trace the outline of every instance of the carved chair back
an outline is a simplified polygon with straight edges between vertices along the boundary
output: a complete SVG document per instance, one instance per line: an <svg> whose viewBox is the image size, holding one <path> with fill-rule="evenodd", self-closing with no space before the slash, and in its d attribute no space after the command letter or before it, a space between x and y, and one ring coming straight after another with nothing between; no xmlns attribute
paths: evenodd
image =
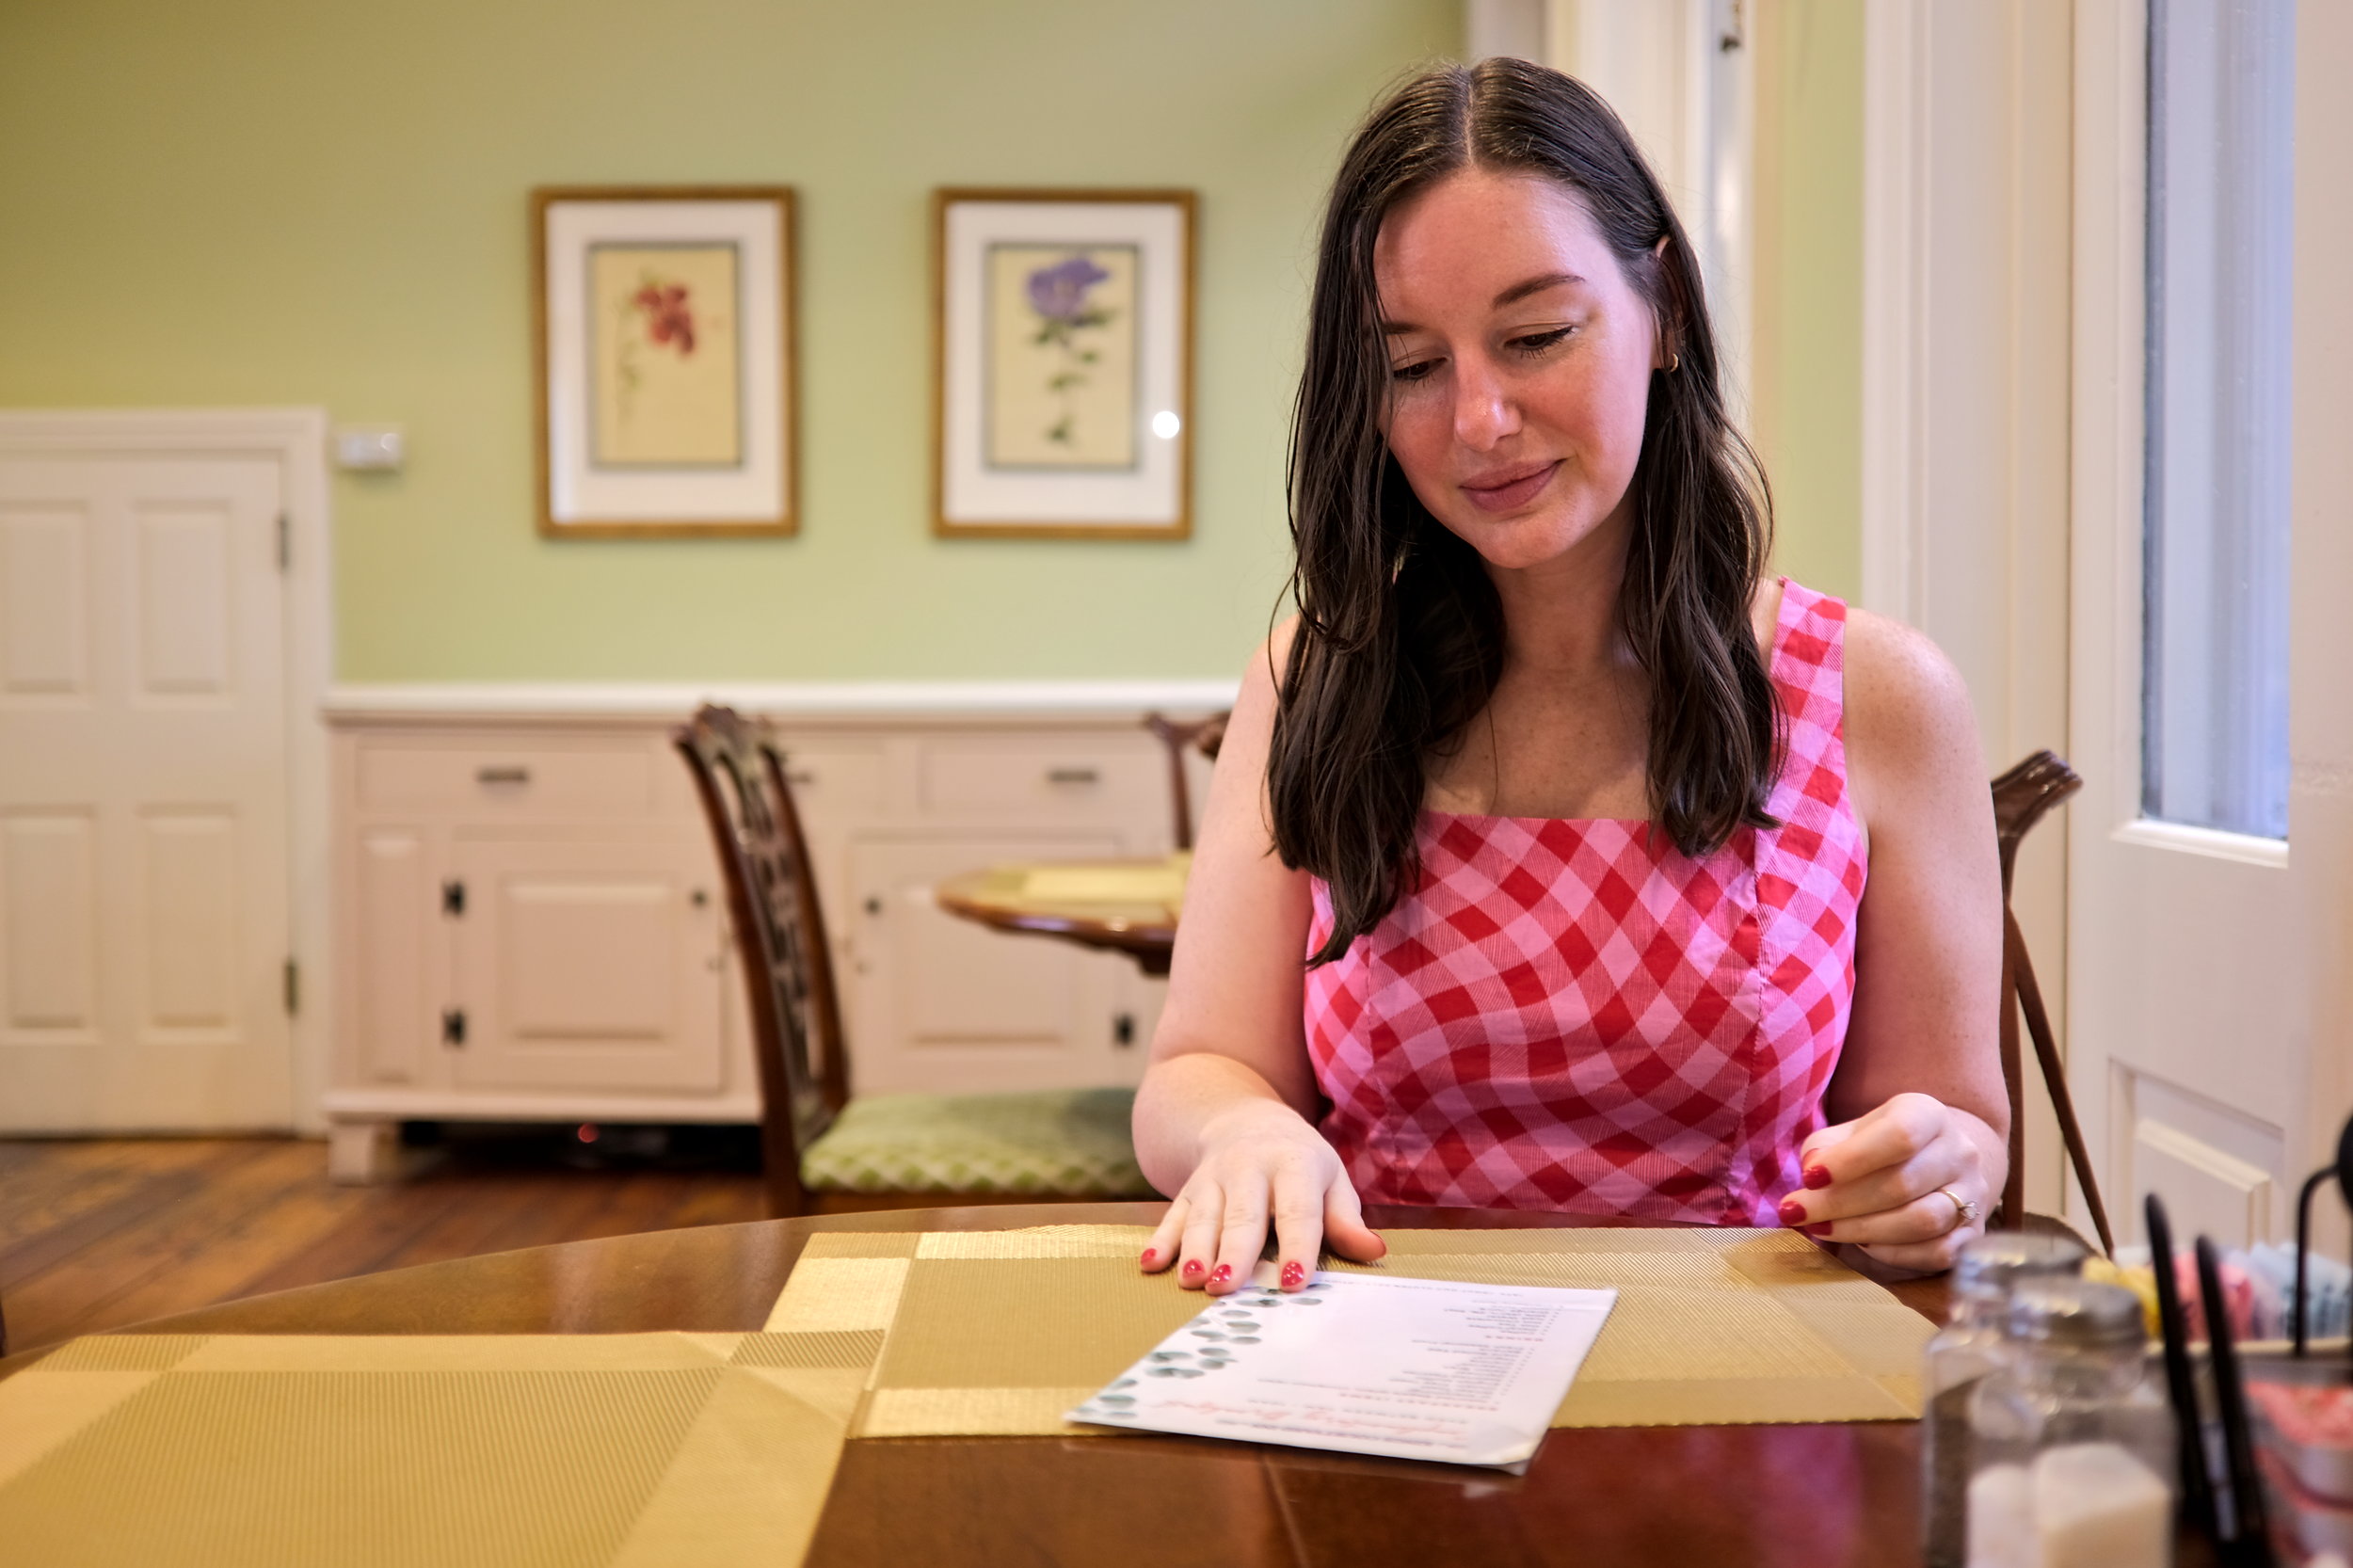
<svg viewBox="0 0 2353 1568"><path fill-rule="evenodd" d="M1214 762L1218 755L1231 715L1229 711L1192 723L1174 721L1156 712L1145 715L1144 726L1160 740L1168 754L1173 810L1173 843L1177 850L1190 850L1194 843L1185 754L1190 747Z"/></svg>
<svg viewBox="0 0 2353 1568"><path fill-rule="evenodd" d="M762 1099L763 1157L772 1209L781 1216L801 1213L808 1204L800 1178L800 1158L847 1101L847 1062L830 954L808 851L774 731L765 721L748 720L729 708L706 705L673 738L693 775L728 885L730 916L745 977Z"/></svg>
<svg viewBox="0 0 2353 1568"><path fill-rule="evenodd" d="M2009 1229L2024 1227L2024 1071L2019 1026L2022 1014L2073 1166L2102 1244L2112 1253L2113 1240L2104 1203L2075 1112L2056 1040L2022 933L2009 904L2017 856L2024 838L2043 816L2082 789L2082 780L2066 762L2048 750L2041 749L1996 777L1992 783L2003 888L2005 935L1999 1040L2010 1113L2009 1171L1998 1223Z"/></svg>

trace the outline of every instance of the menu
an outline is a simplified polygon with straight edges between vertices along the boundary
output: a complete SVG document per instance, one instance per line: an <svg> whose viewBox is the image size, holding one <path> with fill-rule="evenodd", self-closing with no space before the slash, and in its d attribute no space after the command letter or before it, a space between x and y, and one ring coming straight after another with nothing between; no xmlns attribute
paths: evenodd
<svg viewBox="0 0 2353 1568"><path fill-rule="evenodd" d="M1529 1461L1617 1300L1616 1290L1512 1287L1352 1273L1318 1272L1301 1292L1284 1293L1272 1288L1272 1265L1262 1265L1249 1287L1229 1296L1204 1299L1204 1310L1066 1417L1075 1422L1516 1469Z"/></svg>

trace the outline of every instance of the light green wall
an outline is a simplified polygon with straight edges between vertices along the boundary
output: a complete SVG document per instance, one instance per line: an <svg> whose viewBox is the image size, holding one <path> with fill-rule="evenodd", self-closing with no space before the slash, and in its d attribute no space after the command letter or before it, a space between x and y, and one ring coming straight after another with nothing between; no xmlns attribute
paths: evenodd
<svg viewBox="0 0 2353 1568"><path fill-rule="evenodd" d="M367 7L332 0L75 0L0 8L0 405L57 406L325 405L336 420L402 424L411 449L405 473L336 482L339 673L344 680L1165 677L1232 674L1266 625L1284 574L1283 450L1317 204L1345 134L1386 79L1459 43L1459 0L914 0L867 6L811 0L403 0ZM804 535L793 541L542 541L533 533L525 191L536 184L786 182L800 195ZM1180 544L938 541L928 535L929 189L942 184L1181 185L1201 193L1195 537Z"/></svg>
<svg viewBox="0 0 2353 1568"><path fill-rule="evenodd" d="M1864 0L1768 0L1758 8L1757 130L1758 227L1754 280L1754 433L1774 488L1778 520L1776 561L1782 570L1817 589L1853 600L1861 588L1862 241Z"/></svg>

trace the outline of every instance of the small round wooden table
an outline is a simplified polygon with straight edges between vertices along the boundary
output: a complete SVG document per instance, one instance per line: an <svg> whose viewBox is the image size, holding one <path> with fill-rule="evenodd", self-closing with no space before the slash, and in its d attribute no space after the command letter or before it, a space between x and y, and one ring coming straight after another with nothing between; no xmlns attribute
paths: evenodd
<svg viewBox="0 0 2353 1568"><path fill-rule="evenodd" d="M1149 872L1166 866L1166 861L1131 859L1091 862L1061 861L1000 865L963 874L940 883L934 891L938 905L951 914L1001 930L1054 936L1084 946L1127 953L1147 977L1168 975L1178 914L1175 904L1160 900L1079 899L1035 895L1029 887L1037 872Z"/></svg>
<svg viewBox="0 0 2353 1568"><path fill-rule="evenodd" d="M1910 1422L1837 1425L1559 1430L1549 1433L1527 1476L1180 1437L863 1439L847 1446L808 1561L813 1565L1117 1564L1119 1568L1194 1568L1203 1563L1367 1568L1443 1563L1843 1568L1918 1562L1918 1428ZM755 1330L762 1324L808 1236L817 1231L994 1230L1054 1224L1154 1224L1162 1206L1135 1203L902 1210L656 1232L430 1264L235 1302L141 1325L131 1333L512 1334ZM1575 1223L1555 1215L1375 1208L1375 1225L1512 1229ZM1908 1304L1940 1319L1948 1295L1942 1278L1894 1287ZM2 1376L38 1361L33 1351L0 1362Z"/></svg>

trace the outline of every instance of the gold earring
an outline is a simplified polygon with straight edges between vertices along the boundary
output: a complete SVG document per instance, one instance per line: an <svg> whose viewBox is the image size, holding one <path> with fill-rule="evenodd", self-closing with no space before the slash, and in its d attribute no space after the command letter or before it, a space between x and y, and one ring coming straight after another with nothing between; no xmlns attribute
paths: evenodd
<svg viewBox="0 0 2353 1568"><path fill-rule="evenodd" d="M1667 374L1673 374L1679 369L1680 360L1679 353L1671 353L1670 364L1665 368Z"/></svg>

